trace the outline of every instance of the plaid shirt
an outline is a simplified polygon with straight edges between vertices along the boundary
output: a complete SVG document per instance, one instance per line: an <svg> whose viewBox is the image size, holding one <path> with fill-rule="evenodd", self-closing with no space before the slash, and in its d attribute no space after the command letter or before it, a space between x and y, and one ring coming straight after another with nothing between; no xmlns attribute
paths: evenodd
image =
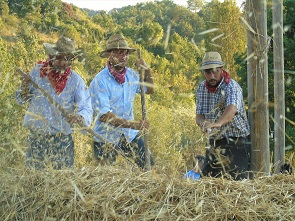
<svg viewBox="0 0 295 221"><path fill-rule="evenodd" d="M205 80L200 84L196 92L196 114L200 114L204 115L207 121L216 122L221 116L224 112L227 106L231 105L235 105L237 108L237 112L232 120L232 121L221 127L219 133L211 137L213 139L219 139L231 137L247 137L250 133L250 127L248 122L243 100L242 89L238 83L231 78L229 84L226 84L223 80L220 84L218 88L215 93L209 93L205 85Z"/></svg>

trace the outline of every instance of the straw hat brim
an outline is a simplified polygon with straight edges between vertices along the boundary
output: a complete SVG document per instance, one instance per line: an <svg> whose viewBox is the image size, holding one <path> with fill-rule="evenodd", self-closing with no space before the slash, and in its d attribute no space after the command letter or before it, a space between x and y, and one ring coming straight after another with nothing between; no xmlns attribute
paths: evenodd
<svg viewBox="0 0 295 221"><path fill-rule="evenodd" d="M213 62L211 63L210 63L203 65L199 68L197 69L200 70L210 69L215 68L222 67L226 64L223 62Z"/></svg>
<svg viewBox="0 0 295 221"><path fill-rule="evenodd" d="M81 50L76 50L69 52L63 52L58 50L56 44L44 43L43 45L47 54L50 55L66 54L73 54L71 55L75 56L81 53Z"/></svg>
<svg viewBox="0 0 295 221"><path fill-rule="evenodd" d="M110 50L119 49L123 49L124 50L125 49L129 51L129 53L132 53L136 51L137 50L129 47L118 47L120 48L115 48L107 49L101 52L100 51L100 56L103 58L107 58L108 56L108 52L112 51Z"/></svg>

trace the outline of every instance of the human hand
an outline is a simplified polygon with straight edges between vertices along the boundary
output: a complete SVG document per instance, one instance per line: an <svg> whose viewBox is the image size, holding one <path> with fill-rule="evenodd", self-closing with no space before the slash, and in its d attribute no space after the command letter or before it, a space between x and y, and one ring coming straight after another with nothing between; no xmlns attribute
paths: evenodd
<svg viewBox="0 0 295 221"><path fill-rule="evenodd" d="M70 114L68 117L68 122L72 124L73 123L82 124L84 123L84 119L81 115L75 114Z"/></svg>
<svg viewBox="0 0 295 221"><path fill-rule="evenodd" d="M22 88L28 88L28 85L31 80L31 76L27 74L20 69L19 68L17 69L17 73L20 77L21 83Z"/></svg>
<svg viewBox="0 0 295 221"><path fill-rule="evenodd" d="M142 58L139 58L136 62L135 64L138 70L144 69L145 70L149 69L149 67L146 63Z"/></svg>
<svg viewBox="0 0 295 221"><path fill-rule="evenodd" d="M142 120L140 121L136 121L133 123L133 127L131 128L138 130L148 130L149 128L149 122L147 121Z"/></svg>
<svg viewBox="0 0 295 221"><path fill-rule="evenodd" d="M211 136L217 133L218 133L218 132L222 125L218 123L213 123L206 121L204 121L202 125L202 131L205 133L207 133Z"/></svg>

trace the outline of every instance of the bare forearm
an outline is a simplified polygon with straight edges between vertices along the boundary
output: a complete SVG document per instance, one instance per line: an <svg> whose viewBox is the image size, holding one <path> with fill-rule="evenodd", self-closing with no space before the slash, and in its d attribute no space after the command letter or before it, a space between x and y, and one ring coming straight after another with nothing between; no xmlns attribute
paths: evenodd
<svg viewBox="0 0 295 221"><path fill-rule="evenodd" d="M100 121L107 123L115 127L126 128L130 128L139 130L139 129L144 126L140 123L142 122L132 120L128 120L121 118L114 114L110 112L108 112L100 117Z"/></svg>
<svg viewBox="0 0 295 221"><path fill-rule="evenodd" d="M232 120L234 116L237 112L237 109L235 105L229 105L225 110L221 117L215 122L213 123L208 120L206 121L205 117L201 114L197 114L196 117L196 121L197 125L201 128L202 131L206 131L208 127L209 128L219 128L228 123Z"/></svg>
<svg viewBox="0 0 295 221"><path fill-rule="evenodd" d="M230 122L233 118L237 112L237 107L234 105L228 105L221 117L219 118L215 124L217 124L221 126L222 126Z"/></svg>

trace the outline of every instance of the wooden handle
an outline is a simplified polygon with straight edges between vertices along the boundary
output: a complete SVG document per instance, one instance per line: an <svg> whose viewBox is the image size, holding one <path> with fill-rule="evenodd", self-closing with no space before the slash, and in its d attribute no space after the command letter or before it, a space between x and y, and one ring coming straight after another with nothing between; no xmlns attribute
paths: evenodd
<svg viewBox="0 0 295 221"><path fill-rule="evenodd" d="M142 111L142 120L147 120L146 107L145 93L143 84L144 82L144 71L141 67L139 70L140 82L141 99ZM151 170L150 153L149 149L149 145L148 141L149 141L148 131L145 129L143 130L144 136L145 156L146 170L149 171ZM138 58L141 59L141 53L140 49L137 49Z"/></svg>

